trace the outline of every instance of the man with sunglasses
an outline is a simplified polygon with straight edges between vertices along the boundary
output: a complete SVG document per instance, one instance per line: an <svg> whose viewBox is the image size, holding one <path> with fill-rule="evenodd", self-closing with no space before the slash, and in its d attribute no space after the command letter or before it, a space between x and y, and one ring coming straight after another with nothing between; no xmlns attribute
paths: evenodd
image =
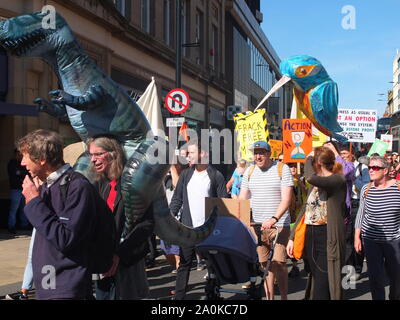
<svg viewBox="0 0 400 320"><path fill-rule="evenodd" d="M360 205L356 219L354 245L357 253L364 251L367 259L367 263L371 292L373 300L385 300L385 269L390 281L390 287L389 300L400 300L400 189L396 181L389 178L388 173L389 163L385 157L377 156L372 156L368 165L370 177L372 182L362 188L361 193Z"/></svg>
<svg viewBox="0 0 400 320"><path fill-rule="evenodd" d="M261 240L263 245L258 247L259 262L266 268L268 255L271 249L271 241L276 237L276 230L271 227L277 226L279 232L273 255L267 280L267 297L272 300L274 299L274 281L276 276L282 300L287 300L288 280L288 273L286 263L287 256L286 249L290 234L290 216L288 208L291 202L293 190L293 179L289 168L286 164L282 166L281 178L278 168L277 162L271 160L271 149L269 144L264 141L258 141L253 144L252 148L254 155L255 165L248 168L243 177L239 199L245 200L250 198L253 217L254 222L262 224L261 228L262 232Z"/></svg>

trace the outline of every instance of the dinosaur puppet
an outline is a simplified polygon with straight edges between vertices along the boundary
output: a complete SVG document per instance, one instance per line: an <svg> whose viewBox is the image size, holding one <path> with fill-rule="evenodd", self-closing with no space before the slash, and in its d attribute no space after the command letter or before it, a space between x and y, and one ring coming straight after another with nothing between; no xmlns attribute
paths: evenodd
<svg viewBox="0 0 400 320"><path fill-rule="evenodd" d="M139 106L86 55L63 17L56 13L56 29L42 29L42 21L46 14L39 12L9 19L0 23L0 43L7 51L16 56L40 57L52 67L62 86L62 90L49 91L52 103L40 98L34 99L41 110L59 118L67 116L73 128L83 141L92 136L102 134L111 134L117 137L124 147L128 160L123 171L121 180L122 196L124 200L126 221L121 241L152 206L154 217L156 234L164 240L184 247L193 246L206 238L214 227L216 218L215 211L204 225L194 229L187 227L180 223L170 214L162 185L170 165L155 163L152 158L156 144L164 142L152 135L150 126ZM84 152L73 167L90 179L89 169L90 159ZM157 152L163 152L160 147ZM166 154L168 148L163 148Z"/></svg>

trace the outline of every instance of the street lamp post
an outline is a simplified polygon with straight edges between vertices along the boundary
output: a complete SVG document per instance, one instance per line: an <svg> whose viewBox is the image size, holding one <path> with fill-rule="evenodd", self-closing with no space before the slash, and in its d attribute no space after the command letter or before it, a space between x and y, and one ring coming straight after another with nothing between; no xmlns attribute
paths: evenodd
<svg viewBox="0 0 400 320"><path fill-rule="evenodd" d="M181 0L176 0L176 88L181 88L181 82L182 62L182 4Z"/></svg>

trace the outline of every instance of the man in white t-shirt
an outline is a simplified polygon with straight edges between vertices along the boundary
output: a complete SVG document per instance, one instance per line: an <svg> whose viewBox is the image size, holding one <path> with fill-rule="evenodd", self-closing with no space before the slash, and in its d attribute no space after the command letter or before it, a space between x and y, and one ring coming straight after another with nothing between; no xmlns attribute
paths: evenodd
<svg viewBox="0 0 400 320"><path fill-rule="evenodd" d="M227 198L228 196L225 185L225 180L222 174L214 168L208 164L208 155L206 151L200 149L197 141L190 141L188 144L188 156L192 166L182 171L171 201L170 208L172 214L177 215L181 210L181 222L186 225L194 228L203 225L205 221L205 198L210 197ZM175 293L174 300L180 300L185 297L190 271L192 261L195 256L195 247L180 247L180 263L177 274Z"/></svg>
<svg viewBox="0 0 400 320"><path fill-rule="evenodd" d="M243 177L239 199L250 199L252 213L252 217L255 223L261 224L261 228L262 232L261 236L262 246L258 246L258 254L260 262L265 269L267 262L267 258L268 254L271 249L271 243L276 235L276 229L270 229L274 226L278 228L278 237L271 263L268 276L266 280L267 285L266 290L267 299L274 299L274 282L276 276L279 287L282 300L287 300L288 280L288 275L286 263L286 247L290 234L290 215L288 209L290 205L291 201L294 183L289 167L286 164L280 165L270 159L271 153L271 149L268 143L264 141L257 141L253 145L255 165L248 168Z"/></svg>

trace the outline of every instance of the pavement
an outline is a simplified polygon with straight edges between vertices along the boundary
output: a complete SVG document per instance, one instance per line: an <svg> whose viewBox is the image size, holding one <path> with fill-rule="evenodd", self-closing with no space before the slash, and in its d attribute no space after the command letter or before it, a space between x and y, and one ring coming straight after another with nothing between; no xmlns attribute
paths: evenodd
<svg viewBox="0 0 400 320"><path fill-rule="evenodd" d="M9 234L7 230L0 230L0 299L3 299L6 294L18 291L21 287L24 270L26 262L30 238L30 231L18 231L15 236ZM176 275L172 273L173 268L168 264L163 255L159 255L156 259L155 267L147 269L147 274L150 287L150 291L149 300L171 300L172 296L170 291L174 290ZM188 288L187 299L194 300L204 300L205 280L206 270L197 271L194 263L190 276ZM351 288L345 291L346 299L351 300L371 300L369 289L368 277L366 273L366 264L364 264L364 268L362 276L359 281L355 284L355 288ZM304 296L307 279L303 269L303 265L300 261L299 268L301 272L299 277L294 279L289 278L288 291L288 300L302 300ZM246 299L246 295L235 293L221 293L222 298L230 300L237 300ZM241 284L222 286L225 289L241 290ZM278 287L276 289L276 300L280 299ZM288 269L290 272L292 262L288 259ZM34 300L34 292L32 292L29 297ZM388 286L385 287L388 295Z"/></svg>

